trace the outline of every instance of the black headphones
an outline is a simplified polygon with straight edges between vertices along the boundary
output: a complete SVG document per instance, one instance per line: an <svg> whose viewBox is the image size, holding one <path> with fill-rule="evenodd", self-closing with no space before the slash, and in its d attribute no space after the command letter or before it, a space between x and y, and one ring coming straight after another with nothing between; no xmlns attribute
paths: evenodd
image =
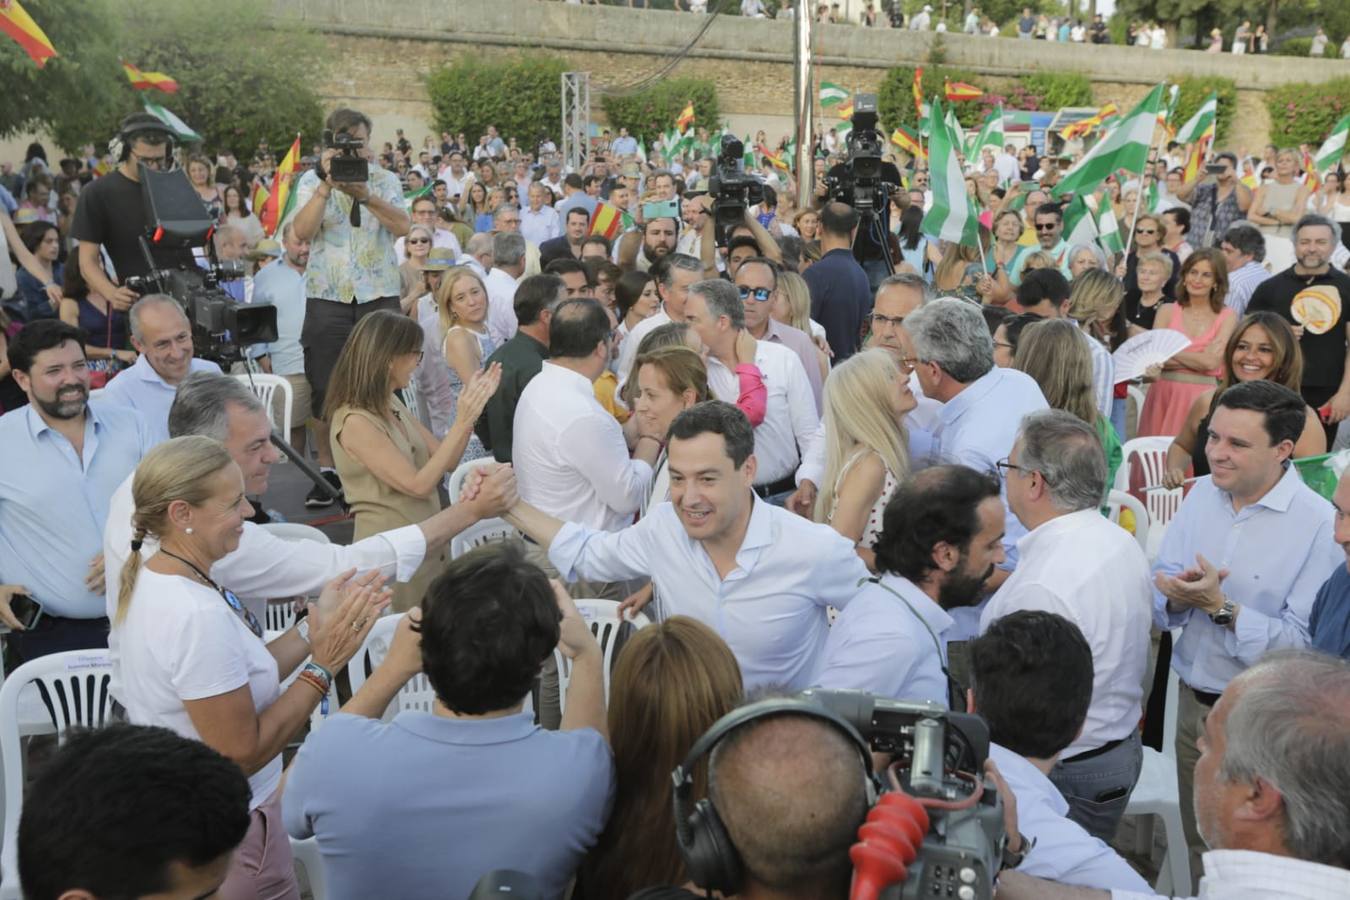
<svg viewBox="0 0 1350 900"><path fill-rule="evenodd" d="M124 162L130 157L132 144L136 138L149 134L161 134L165 136L167 165L172 165L176 132L156 116L147 112L132 114L123 119L118 132L112 141L119 146L115 151L120 162Z"/></svg>
<svg viewBox="0 0 1350 900"><path fill-rule="evenodd" d="M798 698L775 698L748 704L725 715L697 740L682 763L672 773L674 784L673 801L677 845L691 881L703 889L729 895L739 892L744 874L742 861L710 797L691 802L694 785L693 773L698 762L710 754L729 733L753 721L779 715L807 716L830 724L847 737L858 753L864 769L869 806L873 798L871 750L856 729L844 719L814 702Z"/></svg>

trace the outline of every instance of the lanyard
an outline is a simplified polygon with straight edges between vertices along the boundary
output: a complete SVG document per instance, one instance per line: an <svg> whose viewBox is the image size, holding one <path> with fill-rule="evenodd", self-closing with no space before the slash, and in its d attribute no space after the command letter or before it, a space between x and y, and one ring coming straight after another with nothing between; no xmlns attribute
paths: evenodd
<svg viewBox="0 0 1350 900"><path fill-rule="evenodd" d="M190 568L204 582L218 592L230 608L243 620L246 625L255 635L261 639L264 633L261 625L254 614L244 606L234 593L218 585L190 561L161 547L159 552L182 563Z"/></svg>
<svg viewBox="0 0 1350 900"><path fill-rule="evenodd" d="M869 577L858 581L859 588L865 582L869 582L886 591L902 602L928 633L934 645L940 664L940 669L947 682L948 701L951 711L965 712L965 689L949 672L941 643L928 623L901 594L882 582L879 576Z"/></svg>

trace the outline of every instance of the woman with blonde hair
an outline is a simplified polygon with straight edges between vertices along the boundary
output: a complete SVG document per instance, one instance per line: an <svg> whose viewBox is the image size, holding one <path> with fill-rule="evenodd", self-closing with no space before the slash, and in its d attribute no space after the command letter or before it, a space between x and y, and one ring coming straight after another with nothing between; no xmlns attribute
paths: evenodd
<svg viewBox="0 0 1350 900"><path fill-rule="evenodd" d="M406 260L399 265L401 308L409 316L417 317L416 302L425 292L423 270L433 245L433 234L430 228L421 224L412 224L405 239Z"/></svg>
<svg viewBox="0 0 1350 900"><path fill-rule="evenodd" d="M792 223L795 229L804 243L818 240L820 236L819 231L819 212L812 208L805 208L798 211L793 218Z"/></svg>
<svg viewBox="0 0 1350 900"><path fill-rule="evenodd" d="M874 563L873 547L881 527L884 509L899 482L909 475L908 436L902 418L918 404L909 387L908 375L886 350L874 349L857 354L836 367L825 382L823 395L826 465L814 513L815 521L830 524L837 532L855 542L859 555L871 568Z"/></svg>
<svg viewBox="0 0 1350 900"><path fill-rule="evenodd" d="M233 858L218 896L230 900L263 897L299 900L292 856L281 818L282 751L300 737L316 707L328 698L333 674L343 668L361 646L390 597L377 573L353 580L351 570L329 582L305 623L264 644L262 624L233 594L208 576L213 564L237 548L245 519L252 514L240 468L221 443L200 435L164 441L144 456L132 479L134 505L132 550L124 566L109 638L116 696L134 724L161 726L204 743L236 762L250 779L250 828ZM313 657L284 692L279 684L308 658ZM148 539L158 539L158 549L142 562L141 549Z"/></svg>
<svg viewBox="0 0 1350 900"><path fill-rule="evenodd" d="M436 296L442 336L442 351L449 367L452 410L451 425L457 417L460 398L466 387L480 370L483 363L497 348L487 329L488 295L482 279L469 267L450 268L442 277ZM461 462L487 456L488 452L477 435L470 432L467 443L461 455Z"/></svg>
<svg viewBox="0 0 1350 900"><path fill-rule="evenodd" d="M644 516L649 508L668 499L669 485L665 439L676 416L697 403L713 399L708 386L706 365L698 353L686 346L667 346L638 355L633 367L634 378L637 388L633 406L641 434L660 435L663 446L655 466L651 492L640 513Z"/></svg>
<svg viewBox="0 0 1350 900"><path fill-rule="evenodd" d="M810 336L816 345L822 380L828 376L830 360L827 348L825 328L810 318L810 290L804 279L797 272L783 271L778 273L778 289L770 314L777 321L795 328Z"/></svg>
<svg viewBox="0 0 1350 900"><path fill-rule="evenodd" d="M1052 408L1067 411L1096 429L1106 457L1108 472L1107 484L1113 483L1115 472L1122 460L1121 442L1111 422L1099 413L1093 393L1093 377L1091 353L1077 325L1066 319L1051 319L1024 327L1020 337L1012 366L1031 376L1039 385L1048 405Z"/></svg>
<svg viewBox="0 0 1350 900"><path fill-rule="evenodd" d="M607 826L579 872L577 895L588 900L623 900L641 888L657 884L681 884L690 879L669 824L673 786L670 775L705 731L742 701L743 687L739 666L726 643L709 627L685 615L673 617L635 632L622 649L614 668L607 720L616 771L615 803ZM707 769L702 764L695 773L695 796L707 795Z"/></svg>
<svg viewBox="0 0 1350 900"><path fill-rule="evenodd" d="M1126 321L1123 306L1124 289L1121 280L1105 270L1088 270L1073 280L1068 316L1077 323L1089 340L1097 342L1092 354L1095 390L1105 390L1103 383L1108 378L1104 369L1110 369L1114 379L1114 364L1106 351L1113 353L1130 337L1144 331ZM1110 419L1118 434L1123 439L1125 430L1127 382L1111 383Z"/></svg>
<svg viewBox="0 0 1350 900"><path fill-rule="evenodd" d="M438 488L442 478L460 463L475 422L500 381L500 365L474 375L458 399L455 419L444 440L438 440L404 405L394 392L406 387L422 358L423 331L415 321L396 312L381 310L360 319L335 363L325 401L325 419L330 422L331 447L347 501L355 514L354 540L422 521L440 510ZM393 607L403 612L419 603L430 581L440 572L442 556L426 558L411 579L395 588Z"/></svg>

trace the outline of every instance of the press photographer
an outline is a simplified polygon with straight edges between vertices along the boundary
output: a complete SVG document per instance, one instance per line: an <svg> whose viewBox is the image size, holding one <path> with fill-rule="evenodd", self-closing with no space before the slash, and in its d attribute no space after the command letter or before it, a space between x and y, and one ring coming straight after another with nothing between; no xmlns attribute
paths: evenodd
<svg viewBox="0 0 1350 900"><path fill-rule="evenodd" d="M322 409L329 376L347 338L361 317L379 310L399 311L400 278L394 240L407 234L412 223L405 209L399 177L377 165L370 143L371 120L362 112L343 108L330 113L324 131L325 146L317 166L301 177L296 187L296 210L292 227L296 239L311 242L311 253L305 275L307 306L301 339L314 410ZM325 470L325 476L335 488L341 488L336 472ZM308 501L323 505L326 499L317 488Z"/></svg>
<svg viewBox="0 0 1350 900"><path fill-rule="evenodd" d="M140 294L126 283L128 278L147 276L152 267L141 251L140 238L147 233L147 220L140 181L140 165L156 171L172 168L173 131L159 119L148 113L135 113L124 119L114 144L120 143L120 164L110 175L95 179L80 191L70 235L78 241L78 259L80 271L91 292L106 297L116 310L127 310ZM105 249L115 271L105 272L101 256Z"/></svg>

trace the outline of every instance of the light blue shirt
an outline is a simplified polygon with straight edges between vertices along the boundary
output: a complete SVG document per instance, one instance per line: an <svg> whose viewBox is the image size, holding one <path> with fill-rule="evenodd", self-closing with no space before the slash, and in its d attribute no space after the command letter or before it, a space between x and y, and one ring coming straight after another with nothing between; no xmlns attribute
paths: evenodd
<svg viewBox="0 0 1350 900"><path fill-rule="evenodd" d="M611 152L616 156L622 156L636 154L638 149L638 145L635 138L630 135L628 136L621 136L613 140L611 147Z"/></svg>
<svg viewBox="0 0 1350 900"><path fill-rule="evenodd" d="M18 203L11 192L2 185L0 185L0 203L11 216L18 210Z"/></svg>
<svg viewBox="0 0 1350 900"><path fill-rule="evenodd" d="M23 585L49 614L74 618L96 618L105 615L104 594L89 591L84 584L92 559L100 553L111 497L155 442L138 413L101 399L90 402L85 420L82 456L62 434L50 428L31 404L0 416L0 442L4 463L0 468L0 583Z"/></svg>
<svg viewBox="0 0 1350 900"><path fill-rule="evenodd" d="M133 365L108 382L102 397L115 404L129 407L139 412L152 438L152 443L157 444L169 439L167 420L178 386L169 384L153 369L146 354L141 354ZM214 362L193 358L190 363L189 373L205 371L220 374L220 367Z"/></svg>
<svg viewBox="0 0 1350 900"><path fill-rule="evenodd" d="M266 345L266 351L271 357L272 373L278 375L304 374L303 351L300 341L307 305L304 275L293 268L283 257L265 266L254 276L252 302L256 304L271 303L276 307L278 339Z"/></svg>
<svg viewBox="0 0 1350 900"><path fill-rule="evenodd" d="M814 523L756 497L744 539L736 557L736 567L722 580L702 543L689 537L670 501L658 504L634 525L618 532L596 531L568 522L551 543L548 556L565 580L617 581L650 575L662 604L658 617L687 614L712 628L727 642L739 662L746 688L781 685L793 691L810 687L829 633L826 605L844 611L869 573L850 542L827 525Z"/></svg>
<svg viewBox="0 0 1350 900"><path fill-rule="evenodd" d="M1264 498L1234 513L1230 495L1215 486L1208 475L1197 480L1167 529L1153 570L1171 575L1196 566L1197 553L1228 574L1221 584L1224 595L1240 607L1233 630L1213 623L1206 614L1189 609L1181 613L1169 612L1164 594L1154 589L1154 617L1160 628L1183 628L1173 650L1172 665L1186 684L1207 692L1220 693L1230 680L1270 650L1309 646L1308 620L1320 586L1336 566L1345 564L1345 555L1334 539L1334 507L1302 482L1292 465Z"/></svg>
<svg viewBox="0 0 1350 900"><path fill-rule="evenodd" d="M285 784L282 814L287 831L295 838L316 837L324 859L330 900L366 900L377 897L424 900L467 897L484 873L512 868L540 879L544 897L562 897L573 874L602 831L611 808L615 786L613 758L603 736L591 729L547 732L534 724L530 713L475 720L453 719L415 711L401 711L391 723L345 714L334 715L303 743Z"/></svg>
<svg viewBox="0 0 1350 900"><path fill-rule="evenodd" d="M900 701L933 701L946 708L949 702L945 633L953 623L952 617L911 581L895 574L882 575L880 584L866 582L831 627L815 682L820 688L860 690Z"/></svg>
<svg viewBox="0 0 1350 900"><path fill-rule="evenodd" d="M1024 246L1019 249L1008 268L1008 274L1009 282L1015 287L1020 285L1022 272L1027 258L1034 253L1041 252L1043 248L1038 243L1028 246ZM1062 238L1059 243L1047 251L1056 261L1056 265L1060 272L1068 279L1072 280L1071 273L1068 268L1069 262L1069 244Z"/></svg>
<svg viewBox="0 0 1350 900"><path fill-rule="evenodd" d="M1124 890L1152 894L1150 887L1112 848L1067 817L1068 803L1049 778L1025 758L998 744L990 743L989 754L1016 800L1019 831L1035 844L1017 868L1019 873L1072 885L1108 890Z"/></svg>

